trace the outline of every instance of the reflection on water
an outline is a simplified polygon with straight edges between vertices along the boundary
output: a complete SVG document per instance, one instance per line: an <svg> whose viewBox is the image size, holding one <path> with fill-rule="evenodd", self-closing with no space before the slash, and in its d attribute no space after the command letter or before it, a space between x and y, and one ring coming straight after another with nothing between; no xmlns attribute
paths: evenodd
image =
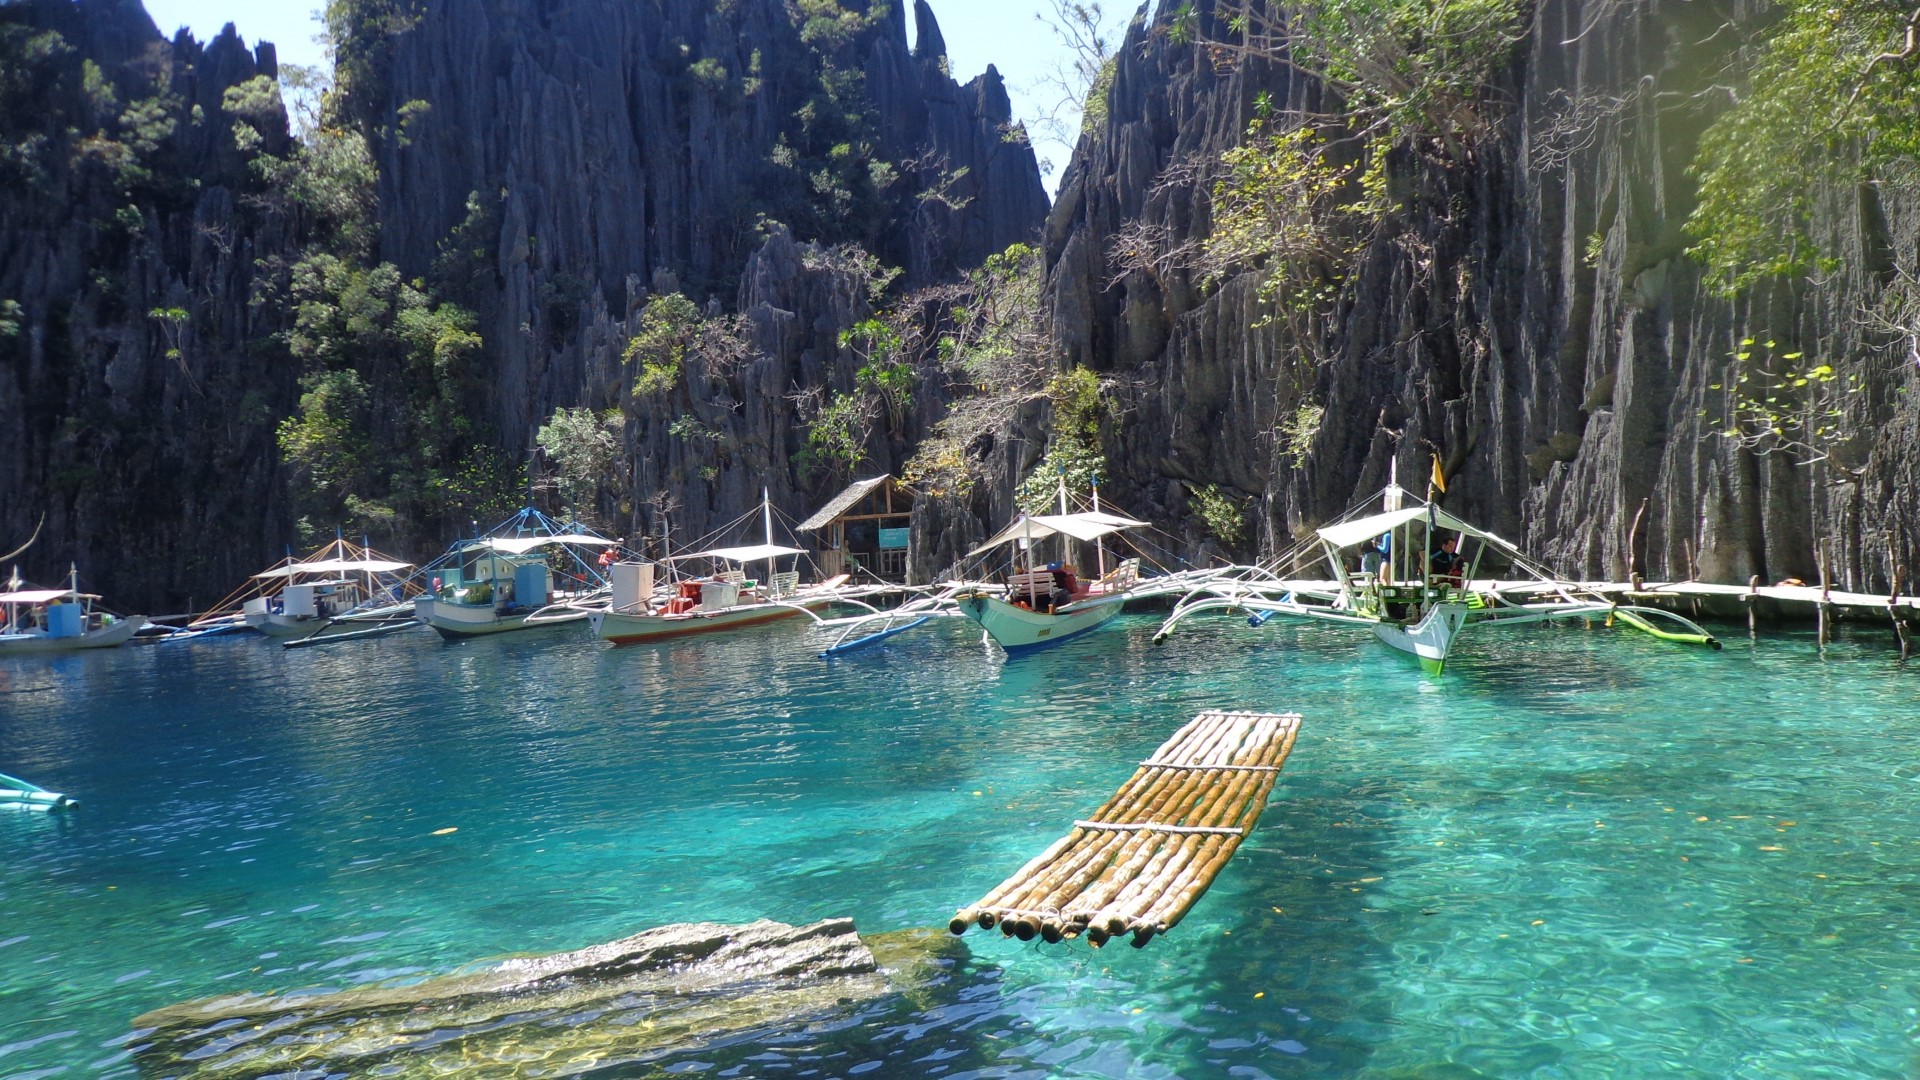
<svg viewBox="0 0 1920 1080"><path fill-rule="evenodd" d="M852 917L867 933L939 924L1095 808L1170 731L1205 707L1299 710L1307 721L1262 826L1181 928L1144 950L1045 947L970 933L973 956L948 996L886 999L816 1030L780 1032L634 1067L737 1075L1368 1076L1897 1076L1915 1070L1913 950L1920 932L1920 719L1911 679L1873 636L1841 640L1822 661L1807 635L1775 635L1716 654L1572 626L1476 635L1437 682L1388 649L1339 628L1196 620L1158 647L1146 616L1011 662L963 626L934 624L853 659L822 663L817 636L791 625L665 646L608 649L566 629L448 644L425 632L290 652L247 637L0 663L0 767L84 799L77 815L0 815L0 1076L131 1074L127 1021L150 1008L227 991L335 988L443 972L483 956L575 948L673 921Z"/></svg>

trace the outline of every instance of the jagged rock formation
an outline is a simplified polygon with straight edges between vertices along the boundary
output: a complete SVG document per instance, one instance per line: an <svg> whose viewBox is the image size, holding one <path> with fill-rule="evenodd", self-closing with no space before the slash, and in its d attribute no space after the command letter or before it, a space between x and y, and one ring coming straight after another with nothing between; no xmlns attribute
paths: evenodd
<svg viewBox="0 0 1920 1080"><path fill-rule="evenodd" d="M1037 230L1048 206L1031 149L1015 135L1004 84L992 68L962 88L951 79L932 9L917 0L918 48L910 52L900 0L873 5L875 20L841 43L812 41L777 0L723 4L435 2L392 44L391 75L368 123L391 134L380 142L381 255L412 275L429 272L447 236L478 208L496 258L470 294L498 369L494 420L505 445L524 445L557 405L618 405L628 382L618 357L647 296L677 289L705 306L749 313L759 354L744 372L695 374L685 391L640 408L628 435L632 499L619 526L640 533L658 524L645 502L663 491L679 502L675 531L698 533L752 505L764 483L784 509L801 514L836 478L797 474L791 460L804 444L790 394L816 386L850 390L853 371L835 337L871 312L869 296L793 241L858 241L912 286L950 277ZM870 116L871 160L899 177L856 192L848 217L795 203L785 192L814 183L805 169L780 163L804 152L810 116L834 72L858 76L838 104ZM896 432L868 467L892 467L912 438ZM699 424L691 438L667 430L682 416ZM762 211L793 227L758 227ZM937 416L937 394L920 402Z"/></svg>
<svg viewBox="0 0 1920 1080"><path fill-rule="evenodd" d="M949 971L967 951L934 931L905 931L862 940L848 919L831 919L797 927L764 919L747 925L675 924L577 951L516 959L402 986L274 996L237 994L174 1005L135 1018L135 1056L145 1074L210 1078L313 1072L425 1077L490 1070L497 1075L571 1075L656 1059L673 1051L739 1041L843 1016L881 996L924 991L950 979Z"/></svg>
<svg viewBox="0 0 1920 1080"><path fill-rule="evenodd" d="M857 240L916 284L946 278L1037 230L1048 205L1031 150L1013 127L1004 86L992 70L963 87L951 80L932 10L918 1L919 46L910 52L901 4L877 4L872 16L818 33L779 1L547 4L502 0L482 4L434 2L359 42L343 112L367 133L379 170L375 255L478 313L487 381L474 423L517 460L556 406L627 404L631 377L619 357L649 296L682 290L710 311L747 310L758 355L735 371L701 372L672 393L630 409L626 454L632 498L603 507L615 528L657 532L656 494L675 502L674 530L683 537L740 513L766 485L785 512L799 515L842 478L794 464L804 445L792 395L851 387L857 363L835 339L872 305L833 245ZM222 594L296 539L276 428L299 405L301 366L274 337L289 319L284 301L254 306L262 259L291 263L310 240L297 216L260 211L261 181L234 143L222 93L276 67L271 45L251 56L231 32L203 48L184 36L169 46L132 0L30 0L0 7L0 27L59 28L74 53L41 66L1 125L10 169L34 140L54 167L29 188L0 189L0 302L15 301L21 317L0 316L0 415L20 418L0 431L0 536L23 540L47 511L34 564L77 557L85 580L121 605L170 612ZM119 107L157 94L164 101L143 158L154 179L123 184L84 136L94 127L119 138ZM943 404L936 387L876 446L873 468L895 467ZM84 60L120 90L115 108L88 104ZM290 147L282 111L266 125L269 153Z"/></svg>
<svg viewBox="0 0 1920 1080"><path fill-rule="evenodd" d="M1912 568L1920 551L1920 392L1906 346L1871 336L1856 314L1876 297L1894 261L1914 265L1920 206L1883 204L1872 191L1826 193L1822 224L1844 265L1816 286L1727 300L1709 290L1680 230L1694 202L1686 166L1720 99L1702 92L1730 58L1736 35L1712 33L1726 14L1676 2L1634 6L1548 0L1517 56L1491 138L1459 161L1395 163L1418 211L1370 253L1323 365L1303 367L1277 327L1256 328L1261 312L1245 279L1208 291L1187 275L1115 274L1106 252L1123 224L1142 217L1183 240L1206 235L1207 201L1190 187L1155 185L1169 163L1215 156L1238 141L1263 90L1280 106L1318 107L1314 86L1279 64L1222 64L1206 47L1168 41L1169 4L1147 23L1145 9L1120 51L1105 122L1085 134L1046 228L1057 336L1065 354L1134 387L1107 441L1120 501L1136 512L1198 528L1189 515L1188 492L1213 482L1258 500L1263 549L1275 550L1383 484L1395 459L1404 485L1424 486L1431 446L1447 457L1450 507L1515 538L1568 573L1623 577L1633 518L1647 504L1632 556L1649 577L1816 578L1815 545L1828 540L1831 577L1862 589L1886 589L1894 562ZM1859 434L1814 467L1737 446L1708 425L1725 411L1731 358L1751 336L1816 356L1885 357L1870 388L1848 408ZM1326 414L1297 466L1280 431L1304 404L1321 404ZM1198 3L1203 33L1224 34L1209 3Z"/></svg>
<svg viewBox="0 0 1920 1080"><path fill-rule="evenodd" d="M221 99L226 88L277 69L272 45L249 51L230 29L203 47L186 36L164 41L138 3L127 0L29 0L0 7L8 55L0 71L0 419L0 535L23 542L44 514L45 528L22 568L46 578L77 561L83 584L125 603L183 604L190 593L208 601L254 570L289 538L273 427L297 397L297 370L263 363L256 346L279 327L251 301L256 261L290 251L292 222L255 213L247 199L259 184L232 143ZM287 143L286 118L277 105L261 122L273 150ZM151 314L170 309L186 315L177 321Z"/></svg>

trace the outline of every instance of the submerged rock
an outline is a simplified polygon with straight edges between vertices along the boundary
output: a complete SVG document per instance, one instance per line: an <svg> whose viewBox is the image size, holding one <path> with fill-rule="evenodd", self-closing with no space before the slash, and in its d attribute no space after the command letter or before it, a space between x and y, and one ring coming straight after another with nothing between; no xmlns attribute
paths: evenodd
<svg viewBox="0 0 1920 1080"><path fill-rule="evenodd" d="M766 920L735 926L705 923L666 926L578 951L518 958L417 983L320 994L229 995L172 1005L135 1018L134 1052L144 1075L205 1078L277 1075L488 1076L568 1076L647 1061L692 1048L750 1041L757 1036L833 1023L864 1003L895 994L917 995L937 984L961 952L936 931L904 932L862 941L848 919L830 919L799 927Z"/></svg>

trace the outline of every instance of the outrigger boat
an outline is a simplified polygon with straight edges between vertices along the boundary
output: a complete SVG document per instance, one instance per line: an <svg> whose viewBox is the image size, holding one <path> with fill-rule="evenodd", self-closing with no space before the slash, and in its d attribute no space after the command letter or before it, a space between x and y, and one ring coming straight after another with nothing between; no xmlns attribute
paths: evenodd
<svg viewBox="0 0 1920 1080"><path fill-rule="evenodd" d="M412 625L412 595L420 590L400 574L412 564L389 558L368 547L337 538L303 557L289 556L248 579L244 585L161 640L177 643L220 634L255 631L290 646L390 633Z"/></svg>
<svg viewBox="0 0 1920 1080"><path fill-rule="evenodd" d="M1247 611L1254 626L1280 615L1369 628L1385 644L1416 657L1429 673L1440 674L1462 633L1474 627L1599 617L1616 619L1664 640L1720 647L1714 636L1686 618L1660 609L1616 604L1534 563L1512 544L1390 484L1382 494L1383 512L1344 520L1318 530L1314 541L1282 557L1275 566L1297 569L1316 545L1336 575L1331 581L1285 577L1268 567L1248 568L1239 575L1210 582L1181 601L1155 634L1154 642L1164 641L1180 621L1203 611ZM1479 545L1471 553L1438 557L1447 536ZM1480 578L1480 569L1499 564L1528 576L1522 579ZM1372 546L1383 537L1387 548L1362 557L1357 572L1349 563L1353 553Z"/></svg>
<svg viewBox="0 0 1920 1080"><path fill-rule="evenodd" d="M26 589L16 570L5 592L0 592L0 656L30 653L49 653L118 646L130 640L147 623L144 616L119 617L96 606L99 596L78 591L76 568L70 566L70 579L67 589Z"/></svg>
<svg viewBox="0 0 1920 1080"><path fill-rule="evenodd" d="M1109 573L1102 566L1100 575L1091 582L1081 582L1074 567L1061 560L1037 569L1029 561L1033 542L1059 535L1098 543L1107 535L1148 523L1097 511L1048 515L1023 515L967 555L977 557L1000 547L1018 543L1029 557L1028 570L1012 574L1002 596L980 587L955 598L961 614L979 624L987 635L1011 655L1055 644L1095 629L1120 614L1138 575L1139 560L1127 559Z"/></svg>
<svg viewBox="0 0 1920 1080"><path fill-rule="evenodd" d="M0 807L8 807L35 810L57 811L79 807L79 801L61 793L50 791L22 779L0 773Z"/></svg>
<svg viewBox="0 0 1920 1080"><path fill-rule="evenodd" d="M407 582L399 575L413 564L385 558L368 548L337 539L304 559L285 563L253 576L261 585L259 594L244 601L241 612L247 626L284 643L304 642L396 632L411 625L414 613Z"/></svg>
<svg viewBox="0 0 1920 1080"><path fill-rule="evenodd" d="M449 640L577 622L588 617L587 600L605 595L608 580L595 561L581 557L581 551L617 551L621 542L590 531L578 523L562 525L534 508L526 508L482 537L456 542L447 554L421 572L430 578L430 592L415 600L415 617ZM558 586L547 558L551 551L567 563Z"/></svg>
<svg viewBox="0 0 1920 1080"><path fill-rule="evenodd" d="M730 630L811 615L838 602L869 606L857 598L874 590L845 588L850 576L841 574L807 587L800 584L797 570L777 571L777 559L805 554L804 550L774 543L771 502L763 490L764 542L754 545L709 548L670 557L666 562L670 567L705 558L725 568L708 575L679 577L668 590L655 589L655 563L623 562L613 565L611 604L587 614L594 636L620 646ZM747 580L744 567L765 560L765 580Z"/></svg>

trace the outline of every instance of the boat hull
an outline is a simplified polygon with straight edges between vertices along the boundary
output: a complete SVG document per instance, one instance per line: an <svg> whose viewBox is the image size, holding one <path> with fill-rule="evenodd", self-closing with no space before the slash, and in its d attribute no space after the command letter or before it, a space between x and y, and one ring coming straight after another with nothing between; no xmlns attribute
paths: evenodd
<svg viewBox="0 0 1920 1080"><path fill-rule="evenodd" d="M1095 629L1120 614L1124 603L1123 595L1086 602L1060 614L1043 613L1020 607L996 598L977 594L958 598L958 606L963 615L981 626L992 639L1011 655L1047 647Z"/></svg>
<svg viewBox="0 0 1920 1080"><path fill-rule="evenodd" d="M528 621L535 609L528 609L501 615L493 605L464 605L435 600L422 599L416 601L415 618L427 624L449 640L469 637L571 624L587 618L587 612L542 615L538 621Z"/></svg>
<svg viewBox="0 0 1920 1080"><path fill-rule="evenodd" d="M146 623L145 616L129 616L104 627L71 637L51 637L40 633L8 634L0 635L0 656L65 652L96 648L116 647L130 640Z"/></svg>
<svg viewBox="0 0 1920 1080"><path fill-rule="evenodd" d="M1377 637L1389 646L1414 655L1429 674L1441 674L1452 647L1467 617L1468 607L1465 603L1443 602L1433 605L1420 621L1410 626L1387 622L1376 623L1373 628Z"/></svg>
<svg viewBox="0 0 1920 1080"><path fill-rule="evenodd" d="M786 605L752 604L708 612L699 610L678 614L633 614L610 611L594 612L588 617L595 637L617 645L634 644L726 631L788 619L803 614L802 608L811 611L828 606L832 599L821 599Z"/></svg>

